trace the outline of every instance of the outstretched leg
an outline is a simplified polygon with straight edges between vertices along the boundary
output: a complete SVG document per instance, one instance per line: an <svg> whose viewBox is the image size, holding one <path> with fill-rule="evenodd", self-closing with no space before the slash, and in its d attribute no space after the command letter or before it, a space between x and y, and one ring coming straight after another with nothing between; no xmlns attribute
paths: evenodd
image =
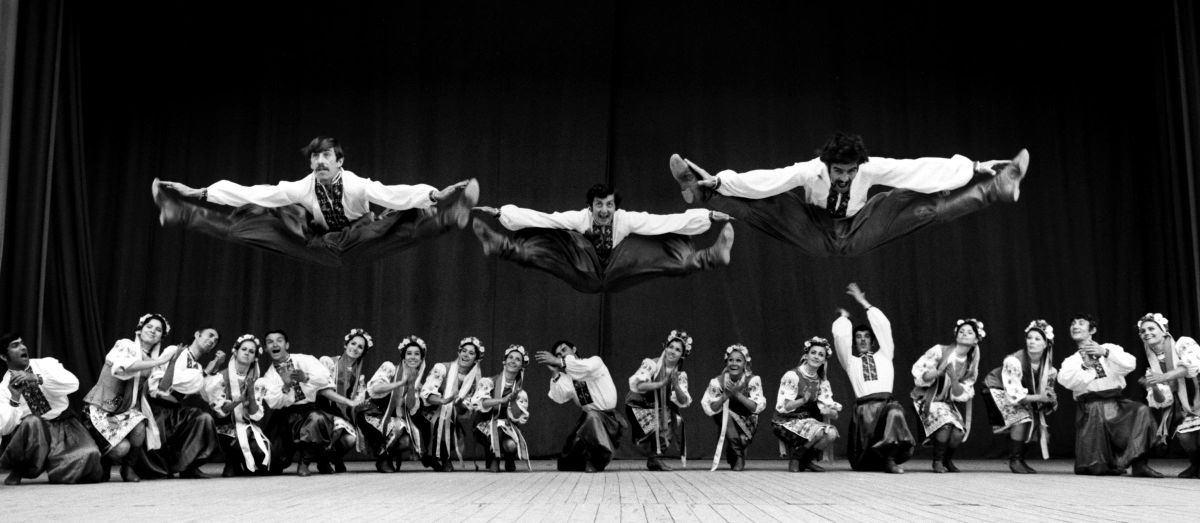
<svg viewBox="0 0 1200 523"><path fill-rule="evenodd" d="M325 235L325 240L346 264L359 263L370 263L408 249L425 240L433 238L452 230L464 228L470 219L470 209L478 202L479 184L473 178L462 188L432 208L385 212L379 219L359 224L342 231Z"/></svg>
<svg viewBox="0 0 1200 523"><path fill-rule="evenodd" d="M734 237L733 224L726 223L712 245L697 251L691 237L677 234L668 234L652 236L630 235L614 248L611 260L604 272L604 288L611 292L619 291L653 278L662 277L683 277L697 271L712 270L729 265Z"/></svg>
<svg viewBox="0 0 1200 523"><path fill-rule="evenodd" d="M473 229L482 246L485 255L493 256L548 273L562 280L579 292L595 293L603 291L603 271L596 253L590 242L580 234L573 231L550 229L523 229L510 235L497 232L477 217L473 223Z"/></svg>

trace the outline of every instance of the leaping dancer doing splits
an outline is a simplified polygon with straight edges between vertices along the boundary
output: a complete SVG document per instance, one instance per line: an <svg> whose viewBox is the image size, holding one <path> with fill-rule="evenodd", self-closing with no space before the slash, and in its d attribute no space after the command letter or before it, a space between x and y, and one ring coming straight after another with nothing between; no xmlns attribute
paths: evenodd
<svg viewBox="0 0 1200 523"><path fill-rule="evenodd" d="M858 256L932 224L950 221L998 202L1017 202L1019 186L1028 169L1029 153L1023 149L1011 160L972 161L958 154L951 158L892 159L869 156L860 136L837 133L823 146L818 158L777 169L754 170L740 173L728 169L712 176L694 163L673 154L669 165L686 202L724 212L779 240L796 246L810 256ZM877 184L894 188L869 198L869 190Z"/></svg>
<svg viewBox="0 0 1200 523"><path fill-rule="evenodd" d="M317 137L301 151L308 158L312 172L300 180L268 185L244 186L224 179L199 190L177 182L153 180L152 191L155 202L160 208L160 221L164 226L176 224L217 238L250 245L297 259L329 266L360 262L368 263L399 252L456 227L464 228L469 220L469 210L478 200L479 188L475 180L465 180L440 190L428 185L386 185L343 169L344 153L337 140L330 137ZM369 205L374 204L388 209L377 220ZM231 210L197 202L236 207Z"/></svg>
<svg viewBox="0 0 1200 523"><path fill-rule="evenodd" d="M586 192L587 209L548 213L507 205L498 208L477 206L476 211L497 218L504 228L516 232L510 235L499 233L477 219L472 226L486 254L552 274L581 292L593 293L618 291L648 279L660 276L683 277L695 271L709 270L728 265L734 236L732 224L725 224L713 246L697 250L689 236L703 233L709 229L713 221L726 221L730 218L723 213L694 208L681 214L660 215L620 209L620 196L609 186L597 183Z"/></svg>

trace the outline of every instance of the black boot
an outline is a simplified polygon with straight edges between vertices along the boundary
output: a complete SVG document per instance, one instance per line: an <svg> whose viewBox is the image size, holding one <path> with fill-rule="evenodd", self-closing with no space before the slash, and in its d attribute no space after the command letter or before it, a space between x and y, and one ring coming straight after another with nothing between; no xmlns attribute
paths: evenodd
<svg viewBox="0 0 1200 523"><path fill-rule="evenodd" d="M801 460L793 458L789 460L789 466L788 468L789 472L800 472L802 468L801 465Z"/></svg>
<svg viewBox="0 0 1200 523"><path fill-rule="evenodd" d="M515 472L516 470L515 456L511 455L506 455L504 459L504 468L506 472Z"/></svg>
<svg viewBox="0 0 1200 523"><path fill-rule="evenodd" d="M1025 463L1024 458L1027 446L1026 442L1015 440L1010 440L1009 466L1012 473L1019 474L1026 474L1037 473L1031 468Z"/></svg>
<svg viewBox="0 0 1200 523"><path fill-rule="evenodd" d="M397 471L393 464L392 458L386 452L383 453L377 458L375 466L377 471L381 473L393 473Z"/></svg>
<svg viewBox="0 0 1200 523"><path fill-rule="evenodd" d="M661 460L661 456L655 456L648 458L647 465L647 469L651 471L670 471L674 469L667 465Z"/></svg>
<svg viewBox="0 0 1200 523"><path fill-rule="evenodd" d="M944 464L946 453L946 444L935 440L933 443L933 454L932 469L934 473L944 473L948 471Z"/></svg>
<svg viewBox="0 0 1200 523"><path fill-rule="evenodd" d="M953 462L953 458L956 451L956 447L951 447L947 446L945 450L944 457L943 461L947 472L956 473L961 471Z"/></svg>
<svg viewBox="0 0 1200 523"><path fill-rule="evenodd" d="M805 457L802 461L805 465L805 470L813 472L824 472L827 470L815 462L820 458L822 451L811 448L806 451Z"/></svg>
<svg viewBox="0 0 1200 523"><path fill-rule="evenodd" d="M1135 477L1162 478L1163 476L1161 473L1155 470L1148 465L1148 459L1142 456L1141 458L1135 459L1132 464L1132 475Z"/></svg>
<svg viewBox="0 0 1200 523"><path fill-rule="evenodd" d="M1190 465L1185 470L1178 474L1178 478L1200 478L1200 451L1197 451L1190 454L1189 457Z"/></svg>

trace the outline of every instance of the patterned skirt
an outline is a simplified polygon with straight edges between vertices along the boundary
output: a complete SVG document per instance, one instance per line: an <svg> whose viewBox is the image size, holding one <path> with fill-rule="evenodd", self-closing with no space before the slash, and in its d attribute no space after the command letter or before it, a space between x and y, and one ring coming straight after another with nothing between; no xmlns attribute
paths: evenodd
<svg viewBox="0 0 1200 523"><path fill-rule="evenodd" d="M944 426L948 425L961 431L965 431L963 416L955 404L939 401L933 401L920 417L927 438ZM918 412L922 412L920 401L916 403Z"/></svg>
<svg viewBox="0 0 1200 523"><path fill-rule="evenodd" d="M123 440L133 430L141 423L147 420L146 416L138 409L132 409L116 414L111 414L93 405L84 405L84 413L87 420L91 425L96 441L102 453L106 453Z"/></svg>
<svg viewBox="0 0 1200 523"><path fill-rule="evenodd" d="M1027 406L1012 402L1008 398L1004 390L989 388L988 407L989 418L995 434L1007 432L1015 426L1024 423L1034 421L1033 413Z"/></svg>

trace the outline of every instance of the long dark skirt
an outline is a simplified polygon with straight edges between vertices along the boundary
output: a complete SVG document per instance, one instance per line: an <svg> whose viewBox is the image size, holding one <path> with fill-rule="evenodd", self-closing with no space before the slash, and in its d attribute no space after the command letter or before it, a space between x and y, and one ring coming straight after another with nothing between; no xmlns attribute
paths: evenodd
<svg viewBox="0 0 1200 523"><path fill-rule="evenodd" d="M548 273L564 281L577 291L586 293L615 292L656 277L682 277L696 271L713 269L715 265L704 250L697 250L690 236L674 234L652 236L630 235L614 247L607 265L602 264L591 242L579 232L565 230L530 228L510 234L499 253L500 257L524 266Z"/></svg>
<svg viewBox="0 0 1200 523"><path fill-rule="evenodd" d="M847 444L847 457L853 470L860 471L882 471L887 458L891 457L896 464L904 463L912 457L916 441L907 424L903 406L888 393L881 393L865 396L857 401L849 427L849 436Z"/></svg>
<svg viewBox="0 0 1200 523"><path fill-rule="evenodd" d="M218 444L214 419L210 413L198 407L156 401L152 404L155 411L155 416L162 438L162 448L149 452L151 461L159 460L169 473L177 473L202 464L217 451ZM147 471L150 477L154 477L153 471Z"/></svg>
<svg viewBox="0 0 1200 523"><path fill-rule="evenodd" d="M1075 473L1082 475L1109 475L1121 472L1134 461L1147 453L1153 444L1155 429L1154 419L1147 405L1121 397L1109 397L1120 393L1112 394L1107 392L1098 394L1090 393L1076 399L1076 418Z"/></svg>
<svg viewBox="0 0 1200 523"><path fill-rule="evenodd" d="M315 461L330 448L333 441L334 425L332 416L316 408L316 404L309 404L295 405L273 412L265 430L272 447L272 472L281 472L291 464L295 455L299 452L304 461Z"/></svg>
<svg viewBox="0 0 1200 523"><path fill-rule="evenodd" d="M87 430L72 411L65 411L55 420L45 420L37 416L26 416L10 436L8 444L0 456L0 469L18 471L21 477L32 479L46 473L51 484L93 483L107 480L101 461L101 453Z"/></svg>
<svg viewBox="0 0 1200 523"><path fill-rule="evenodd" d="M611 461L623 435L625 425L618 415L613 411L583 410L575 428L567 438L557 464L558 471L584 471L589 463L597 471L603 471Z"/></svg>

